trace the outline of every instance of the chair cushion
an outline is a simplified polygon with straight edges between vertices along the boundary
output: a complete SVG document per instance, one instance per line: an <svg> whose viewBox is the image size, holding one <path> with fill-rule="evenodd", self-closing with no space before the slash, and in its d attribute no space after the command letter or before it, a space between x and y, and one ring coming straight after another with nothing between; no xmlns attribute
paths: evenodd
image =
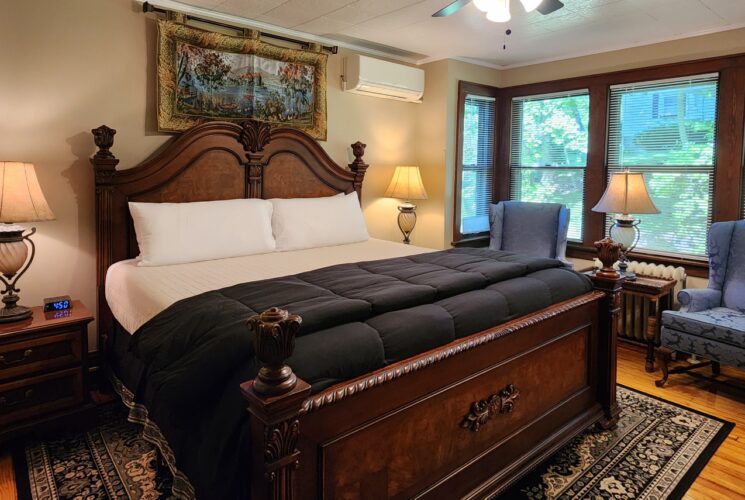
<svg viewBox="0 0 745 500"><path fill-rule="evenodd" d="M531 203L506 201L504 205L504 214L501 250L529 255L555 258L556 250L561 204L545 203Z"/></svg>
<svg viewBox="0 0 745 500"><path fill-rule="evenodd" d="M672 329L663 326L661 330L661 341L662 345L672 350L685 352L698 355L710 360L718 362L741 369L745 368L745 352L742 348L733 346L729 344L694 335L689 334Z"/></svg>
<svg viewBox="0 0 745 500"><path fill-rule="evenodd" d="M723 292L722 305L725 307L745 312L745 221L737 221L734 225L728 254L727 267L722 292Z"/></svg>
<svg viewBox="0 0 745 500"><path fill-rule="evenodd" d="M718 307L712 309L696 312L664 311L662 315L662 323L664 327L691 335L718 341L718 342L740 348L745 348L745 313L728 308Z"/></svg>

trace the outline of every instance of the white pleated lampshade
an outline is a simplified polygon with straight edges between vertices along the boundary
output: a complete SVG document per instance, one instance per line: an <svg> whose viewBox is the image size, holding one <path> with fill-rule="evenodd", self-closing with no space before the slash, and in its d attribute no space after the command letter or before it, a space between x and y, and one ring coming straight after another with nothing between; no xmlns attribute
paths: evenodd
<svg viewBox="0 0 745 500"><path fill-rule="evenodd" d="M33 165L29 163L15 162L0 162L0 222L9 223L29 222L54 220L54 215L47 202L41 189Z"/></svg>
<svg viewBox="0 0 745 500"><path fill-rule="evenodd" d="M385 197L396 198L407 200L414 200L427 199L427 194L423 184L419 168L418 166L397 166L390 183L384 195Z"/></svg>
<svg viewBox="0 0 745 500"><path fill-rule="evenodd" d="M639 172L625 172L614 172L606 189L598 204L591 209L596 212L630 214L655 214L660 212L651 199L646 186L643 173Z"/></svg>

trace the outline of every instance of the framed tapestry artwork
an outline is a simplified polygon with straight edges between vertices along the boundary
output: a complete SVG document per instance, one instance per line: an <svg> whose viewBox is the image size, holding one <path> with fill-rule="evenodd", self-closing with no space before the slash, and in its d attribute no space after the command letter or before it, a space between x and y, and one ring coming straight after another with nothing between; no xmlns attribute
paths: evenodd
<svg viewBox="0 0 745 500"><path fill-rule="evenodd" d="M251 119L264 121L273 126L287 126L305 131L317 140L325 140L327 128L326 93L326 77L327 55L319 51L294 49L276 46L259 40L257 36L239 37L201 30L181 23L163 20L158 22L158 127L160 131L181 132L207 120L240 121Z"/></svg>

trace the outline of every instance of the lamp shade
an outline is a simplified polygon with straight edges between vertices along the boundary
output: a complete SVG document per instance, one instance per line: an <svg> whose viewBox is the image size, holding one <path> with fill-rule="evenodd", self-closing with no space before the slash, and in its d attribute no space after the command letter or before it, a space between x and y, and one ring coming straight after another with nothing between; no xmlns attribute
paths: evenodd
<svg viewBox="0 0 745 500"><path fill-rule="evenodd" d="M15 162L0 162L0 222L11 223L54 220L54 216L44 196L38 181L33 165L29 163Z"/></svg>
<svg viewBox="0 0 745 500"><path fill-rule="evenodd" d="M660 213L659 209L655 206L648 193L643 174L639 172L630 172L626 171L612 174L610 181L601 199L592 209L596 212L630 214L651 214Z"/></svg>
<svg viewBox="0 0 745 500"><path fill-rule="evenodd" d="M390 183L384 195L386 197L413 200L427 199L427 194L423 184L418 166L397 166Z"/></svg>

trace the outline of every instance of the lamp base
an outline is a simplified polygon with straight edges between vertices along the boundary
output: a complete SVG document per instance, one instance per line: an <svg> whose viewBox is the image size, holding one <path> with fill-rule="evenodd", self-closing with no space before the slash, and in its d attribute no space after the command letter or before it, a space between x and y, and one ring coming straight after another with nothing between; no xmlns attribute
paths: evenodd
<svg viewBox="0 0 745 500"><path fill-rule="evenodd" d="M636 281L636 274L633 272L627 270L628 264L628 260L625 254L622 252L618 262L619 264L619 274L624 277L628 281Z"/></svg>
<svg viewBox="0 0 745 500"><path fill-rule="evenodd" d="M17 305L13 307L5 307L0 310L0 324L5 323L9 323L19 321L30 318L32 315L32 309L28 307L24 306L19 306Z"/></svg>
<svg viewBox="0 0 745 500"><path fill-rule="evenodd" d="M416 206L407 202L399 206L398 225L404 237L403 242L405 244L410 244L410 239L409 237L415 226L416 222Z"/></svg>

